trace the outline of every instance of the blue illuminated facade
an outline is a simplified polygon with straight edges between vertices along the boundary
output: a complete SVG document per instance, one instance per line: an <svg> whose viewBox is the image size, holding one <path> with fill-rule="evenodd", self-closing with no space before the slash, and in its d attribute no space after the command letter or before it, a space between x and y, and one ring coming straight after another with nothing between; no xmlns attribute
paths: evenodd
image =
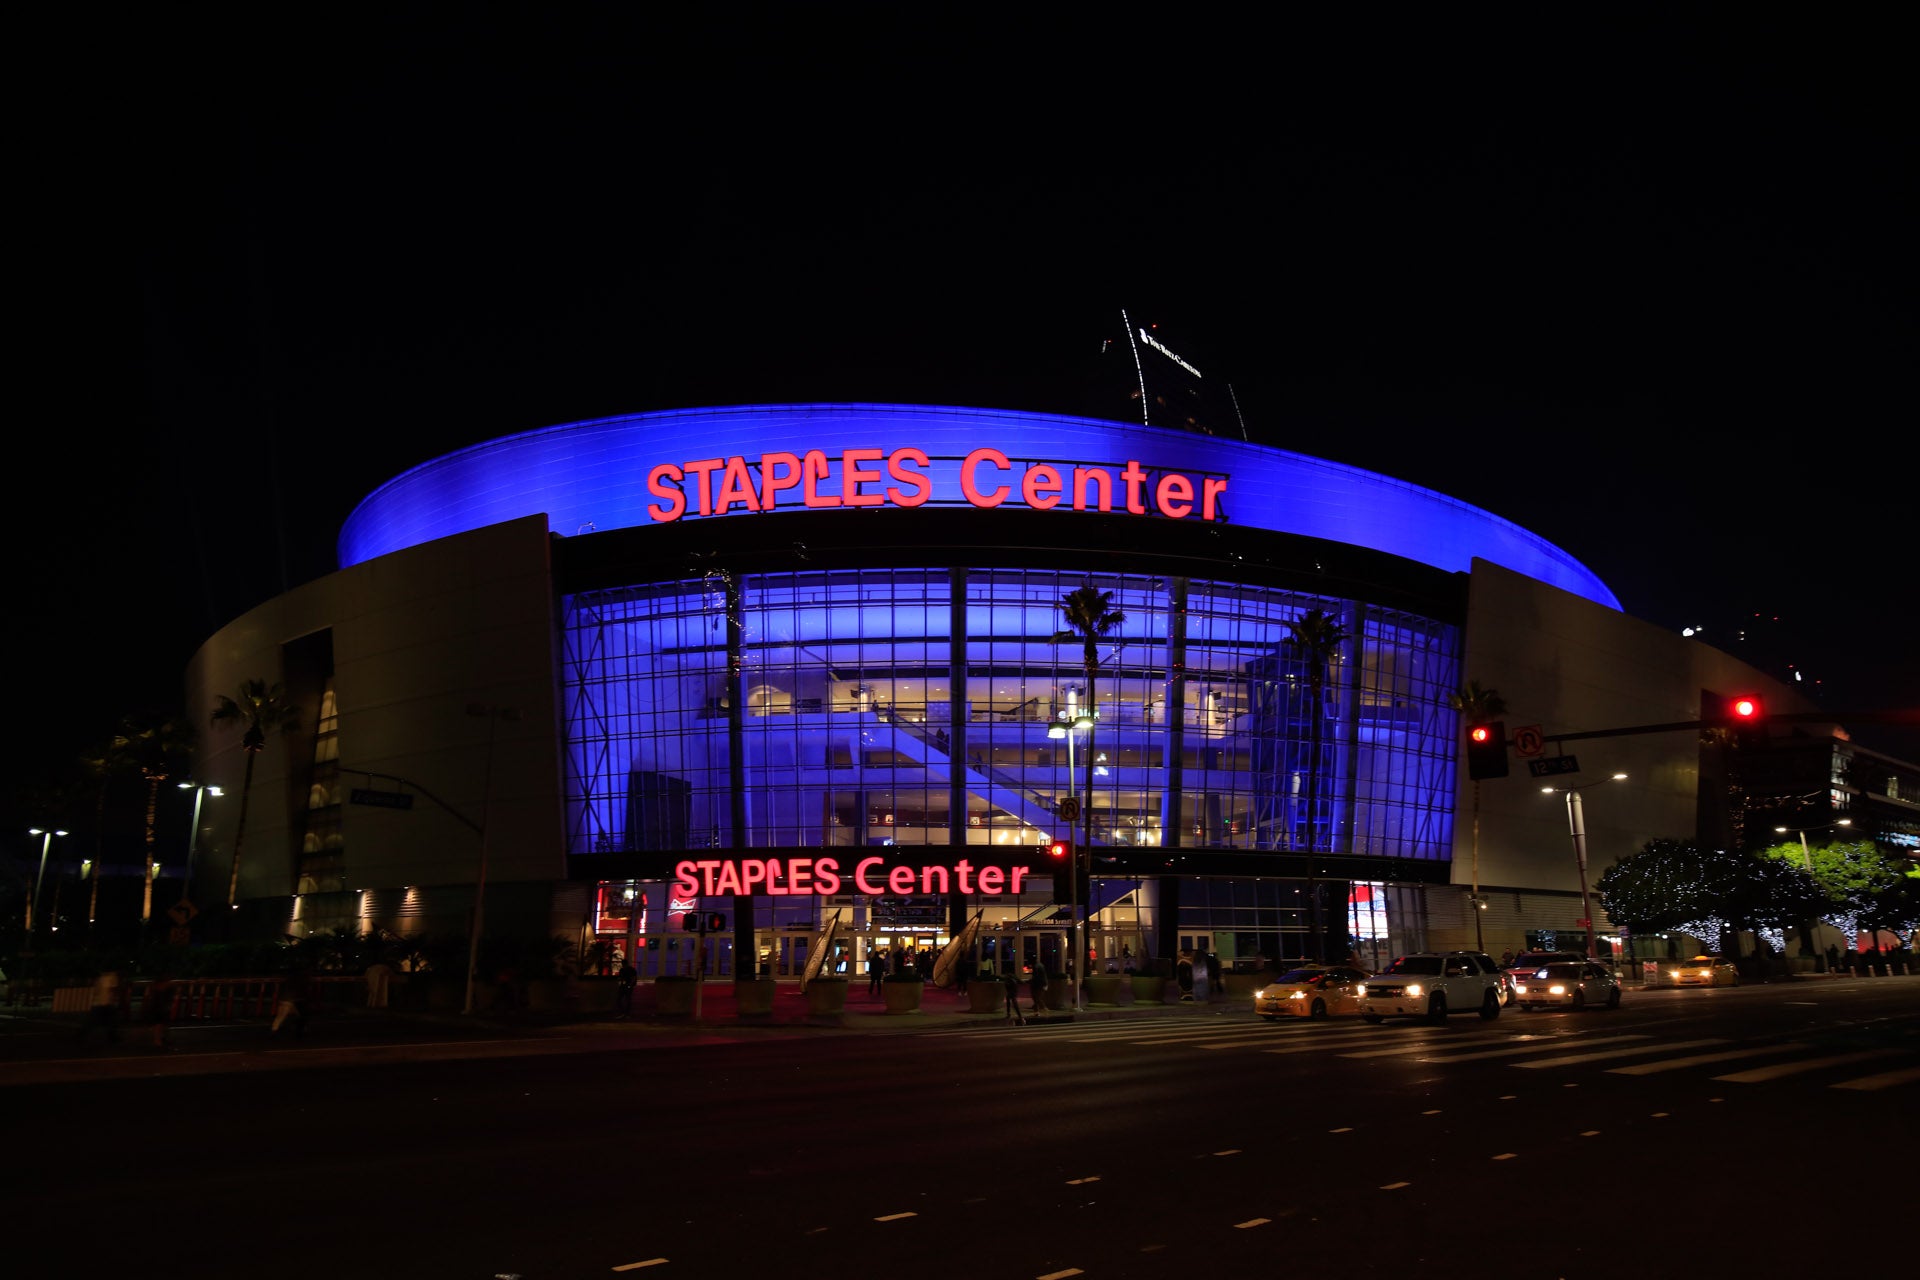
<svg viewBox="0 0 1920 1280"><path fill-rule="evenodd" d="M1103 958L1224 947L1230 959L1343 954L1349 939L1389 949L1390 917L1418 922L1421 885L1447 884L1454 845L1458 723L1448 699L1463 681L1467 573L1487 561L1616 611L1613 593L1567 554L1495 515L1381 475L1220 437L1081 418L980 409L892 405L787 405L653 413L542 429L476 445L405 472L364 500L341 533L342 569L537 517L549 532L562 847L571 875L667 906L671 866L686 857L842 849L904 865L1002 856L1034 867L1036 847L1066 837L1090 842L1089 942ZM748 934L764 959L777 938L782 974L830 905L854 907L863 948L881 945L912 904L759 897ZM1091 694L1079 639L1063 634L1062 598L1087 585L1107 594L1126 620L1102 640ZM995 927L1023 931L1051 918L1057 888L993 905ZM1323 612L1345 636L1319 671L1293 638L1295 622ZM943 939L968 904L934 903Z"/></svg>

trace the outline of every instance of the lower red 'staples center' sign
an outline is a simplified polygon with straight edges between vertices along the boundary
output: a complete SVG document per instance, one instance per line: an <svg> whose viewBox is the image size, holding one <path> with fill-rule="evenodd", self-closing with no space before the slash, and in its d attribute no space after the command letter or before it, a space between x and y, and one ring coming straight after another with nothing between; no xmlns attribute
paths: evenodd
<svg viewBox="0 0 1920 1280"><path fill-rule="evenodd" d="M809 508L920 506L931 500L991 508L1010 502L1043 511L1057 507L1211 521L1221 519L1228 479L1144 466L1135 459L1120 467L1012 461L1006 453L986 446L974 450L957 464L957 494L935 494L935 461L922 449L905 447L888 451L877 448L765 453L756 462L740 456L657 464L647 472L648 514L653 522L672 522L688 515L709 516L775 510L782 500ZM939 471L954 466L950 458Z"/></svg>
<svg viewBox="0 0 1920 1280"><path fill-rule="evenodd" d="M867 857L856 863L850 875L843 876L838 858L680 860L675 866L672 894L679 897L764 894L772 896L841 894L849 884L853 892L869 895L1020 894L1031 872L1029 867L976 866L965 858L950 864L887 867L882 857Z"/></svg>

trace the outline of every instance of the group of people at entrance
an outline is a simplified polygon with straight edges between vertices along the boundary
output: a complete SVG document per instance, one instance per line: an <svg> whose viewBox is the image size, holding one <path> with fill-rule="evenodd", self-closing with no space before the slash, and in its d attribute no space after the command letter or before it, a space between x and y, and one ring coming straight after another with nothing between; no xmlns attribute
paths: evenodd
<svg viewBox="0 0 1920 1280"><path fill-rule="evenodd" d="M937 956L932 948L916 949L909 947L896 947L885 951L876 947L868 953L869 995L880 994L882 983L888 975L916 975L923 981L931 980Z"/></svg>

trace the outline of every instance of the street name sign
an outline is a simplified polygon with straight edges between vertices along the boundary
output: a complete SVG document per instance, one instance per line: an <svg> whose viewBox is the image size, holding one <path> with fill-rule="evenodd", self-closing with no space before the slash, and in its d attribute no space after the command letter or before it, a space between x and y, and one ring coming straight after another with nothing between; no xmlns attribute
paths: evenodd
<svg viewBox="0 0 1920 1280"><path fill-rule="evenodd" d="M1545 757L1529 761L1528 767L1533 777L1540 778L1580 772L1576 757L1571 755Z"/></svg>
<svg viewBox="0 0 1920 1280"><path fill-rule="evenodd" d="M404 792L363 789L355 789L350 792L350 801L356 804L405 810L412 809L413 795Z"/></svg>

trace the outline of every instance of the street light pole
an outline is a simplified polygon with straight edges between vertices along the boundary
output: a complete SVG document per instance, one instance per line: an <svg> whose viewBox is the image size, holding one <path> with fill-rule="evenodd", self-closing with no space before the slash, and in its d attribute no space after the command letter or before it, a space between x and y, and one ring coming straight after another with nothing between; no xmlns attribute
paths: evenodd
<svg viewBox="0 0 1920 1280"><path fill-rule="evenodd" d="M34 929L34 912L41 899L44 876L52 838L67 835L68 831L30 828L29 834L43 836L43 847L33 893L26 905L25 933L28 944L32 944Z"/></svg>
<svg viewBox="0 0 1920 1280"><path fill-rule="evenodd" d="M1091 784L1093 755L1090 741L1087 764L1085 797L1080 802L1080 814L1084 823L1085 844L1075 841L1071 820L1068 825L1070 941L1069 979L1072 986L1075 1012L1084 1012L1081 976L1084 948L1083 924L1079 907L1079 863L1083 849L1090 852L1091 832ZM1075 783L1075 732L1082 729L1092 729L1094 722L1090 708L1080 710L1070 724L1055 724L1049 731L1049 737L1064 737L1067 743L1069 788ZM1063 720L1067 713L1061 712Z"/></svg>
<svg viewBox="0 0 1920 1280"><path fill-rule="evenodd" d="M484 897L488 860L488 841L491 787L497 723L502 720L517 721L519 717L515 709L489 704L473 703L467 706L467 715L487 717L489 725L480 827L480 849L473 908L468 968L463 1012L470 1016L474 1011L475 978L483 921Z"/></svg>
<svg viewBox="0 0 1920 1280"><path fill-rule="evenodd" d="M1583 807L1579 792L1587 787L1604 784L1596 782L1560 788L1546 787L1541 790L1548 794L1560 789L1565 791L1570 833L1577 862L1585 938L1585 954L1589 960L1595 957L1595 930L1587 878L1586 834ZM1617 773L1604 782L1622 781L1628 776L1624 773Z"/></svg>
<svg viewBox="0 0 1920 1280"><path fill-rule="evenodd" d="M224 794L220 786L186 781L179 784L180 789L191 789L195 791L194 804L187 851L187 874L183 883L181 901L187 901L193 886L193 877L197 854L198 836L203 801L206 796L220 797Z"/></svg>

